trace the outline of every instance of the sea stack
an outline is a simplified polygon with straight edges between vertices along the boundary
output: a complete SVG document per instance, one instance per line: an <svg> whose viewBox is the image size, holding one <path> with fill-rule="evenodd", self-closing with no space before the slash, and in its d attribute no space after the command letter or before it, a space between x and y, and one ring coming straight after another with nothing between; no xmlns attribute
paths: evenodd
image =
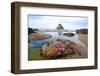
<svg viewBox="0 0 100 76"><path fill-rule="evenodd" d="M58 34L61 35L63 33L64 29L62 25L63 24L58 24L58 27L56 29Z"/></svg>

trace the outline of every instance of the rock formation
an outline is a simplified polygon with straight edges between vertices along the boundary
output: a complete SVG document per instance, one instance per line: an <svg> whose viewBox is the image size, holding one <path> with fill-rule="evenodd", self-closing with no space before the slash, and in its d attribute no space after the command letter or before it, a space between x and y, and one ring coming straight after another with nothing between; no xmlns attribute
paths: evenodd
<svg viewBox="0 0 100 76"><path fill-rule="evenodd" d="M62 25L63 24L58 24L58 27L56 29L58 34L61 35L63 33L64 29Z"/></svg>

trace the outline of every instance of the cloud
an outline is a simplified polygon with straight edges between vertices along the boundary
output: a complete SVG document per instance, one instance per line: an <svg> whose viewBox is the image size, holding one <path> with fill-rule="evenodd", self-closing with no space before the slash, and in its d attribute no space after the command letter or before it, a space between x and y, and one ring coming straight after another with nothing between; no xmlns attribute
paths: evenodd
<svg viewBox="0 0 100 76"><path fill-rule="evenodd" d="M41 29L45 29L43 28L48 29L56 29L56 27L57 27L60 22L64 28L67 29L76 29L83 28L87 28L88 20L88 18L80 17L65 17L51 16L29 16L29 27Z"/></svg>

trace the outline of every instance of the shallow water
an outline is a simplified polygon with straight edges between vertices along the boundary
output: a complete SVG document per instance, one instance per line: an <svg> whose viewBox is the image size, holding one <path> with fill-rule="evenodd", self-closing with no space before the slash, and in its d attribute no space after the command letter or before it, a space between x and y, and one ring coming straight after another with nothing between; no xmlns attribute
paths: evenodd
<svg viewBox="0 0 100 76"><path fill-rule="evenodd" d="M57 32L44 32L42 33L49 34L53 37L46 39L47 40L52 40L61 39L65 39L66 41L66 39L70 40L75 39L73 40L78 39L79 39L78 34L77 36L76 32L70 32L75 34L75 36L71 37L62 35L65 33L66 33L68 32L64 32L60 35L59 36Z"/></svg>
<svg viewBox="0 0 100 76"><path fill-rule="evenodd" d="M41 32L45 34L50 34L52 36L50 38L41 40L34 40L29 43L28 44L29 47L42 47L45 43L46 45L47 41L49 41L59 39L69 40L73 41L71 40L75 41L79 39L78 35L77 34L76 36L76 32L71 32L75 34L75 36L72 37L64 36L63 33L67 33L68 32L64 32L60 35L59 36L57 32Z"/></svg>

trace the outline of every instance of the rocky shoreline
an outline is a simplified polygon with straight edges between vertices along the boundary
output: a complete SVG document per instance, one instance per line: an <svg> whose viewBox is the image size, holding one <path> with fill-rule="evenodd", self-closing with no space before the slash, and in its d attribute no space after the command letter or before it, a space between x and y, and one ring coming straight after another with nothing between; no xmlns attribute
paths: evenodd
<svg viewBox="0 0 100 76"><path fill-rule="evenodd" d="M44 34L36 33L32 33L28 35L28 39L29 41L32 40L38 40L47 39L51 37L53 37L49 34Z"/></svg>
<svg viewBox="0 0 100 76"><path fill-rule="evenodd" d="M76 34L79 36L79 40L85 44L87 47L88 45L88 35L86 34Z"/></svg>

